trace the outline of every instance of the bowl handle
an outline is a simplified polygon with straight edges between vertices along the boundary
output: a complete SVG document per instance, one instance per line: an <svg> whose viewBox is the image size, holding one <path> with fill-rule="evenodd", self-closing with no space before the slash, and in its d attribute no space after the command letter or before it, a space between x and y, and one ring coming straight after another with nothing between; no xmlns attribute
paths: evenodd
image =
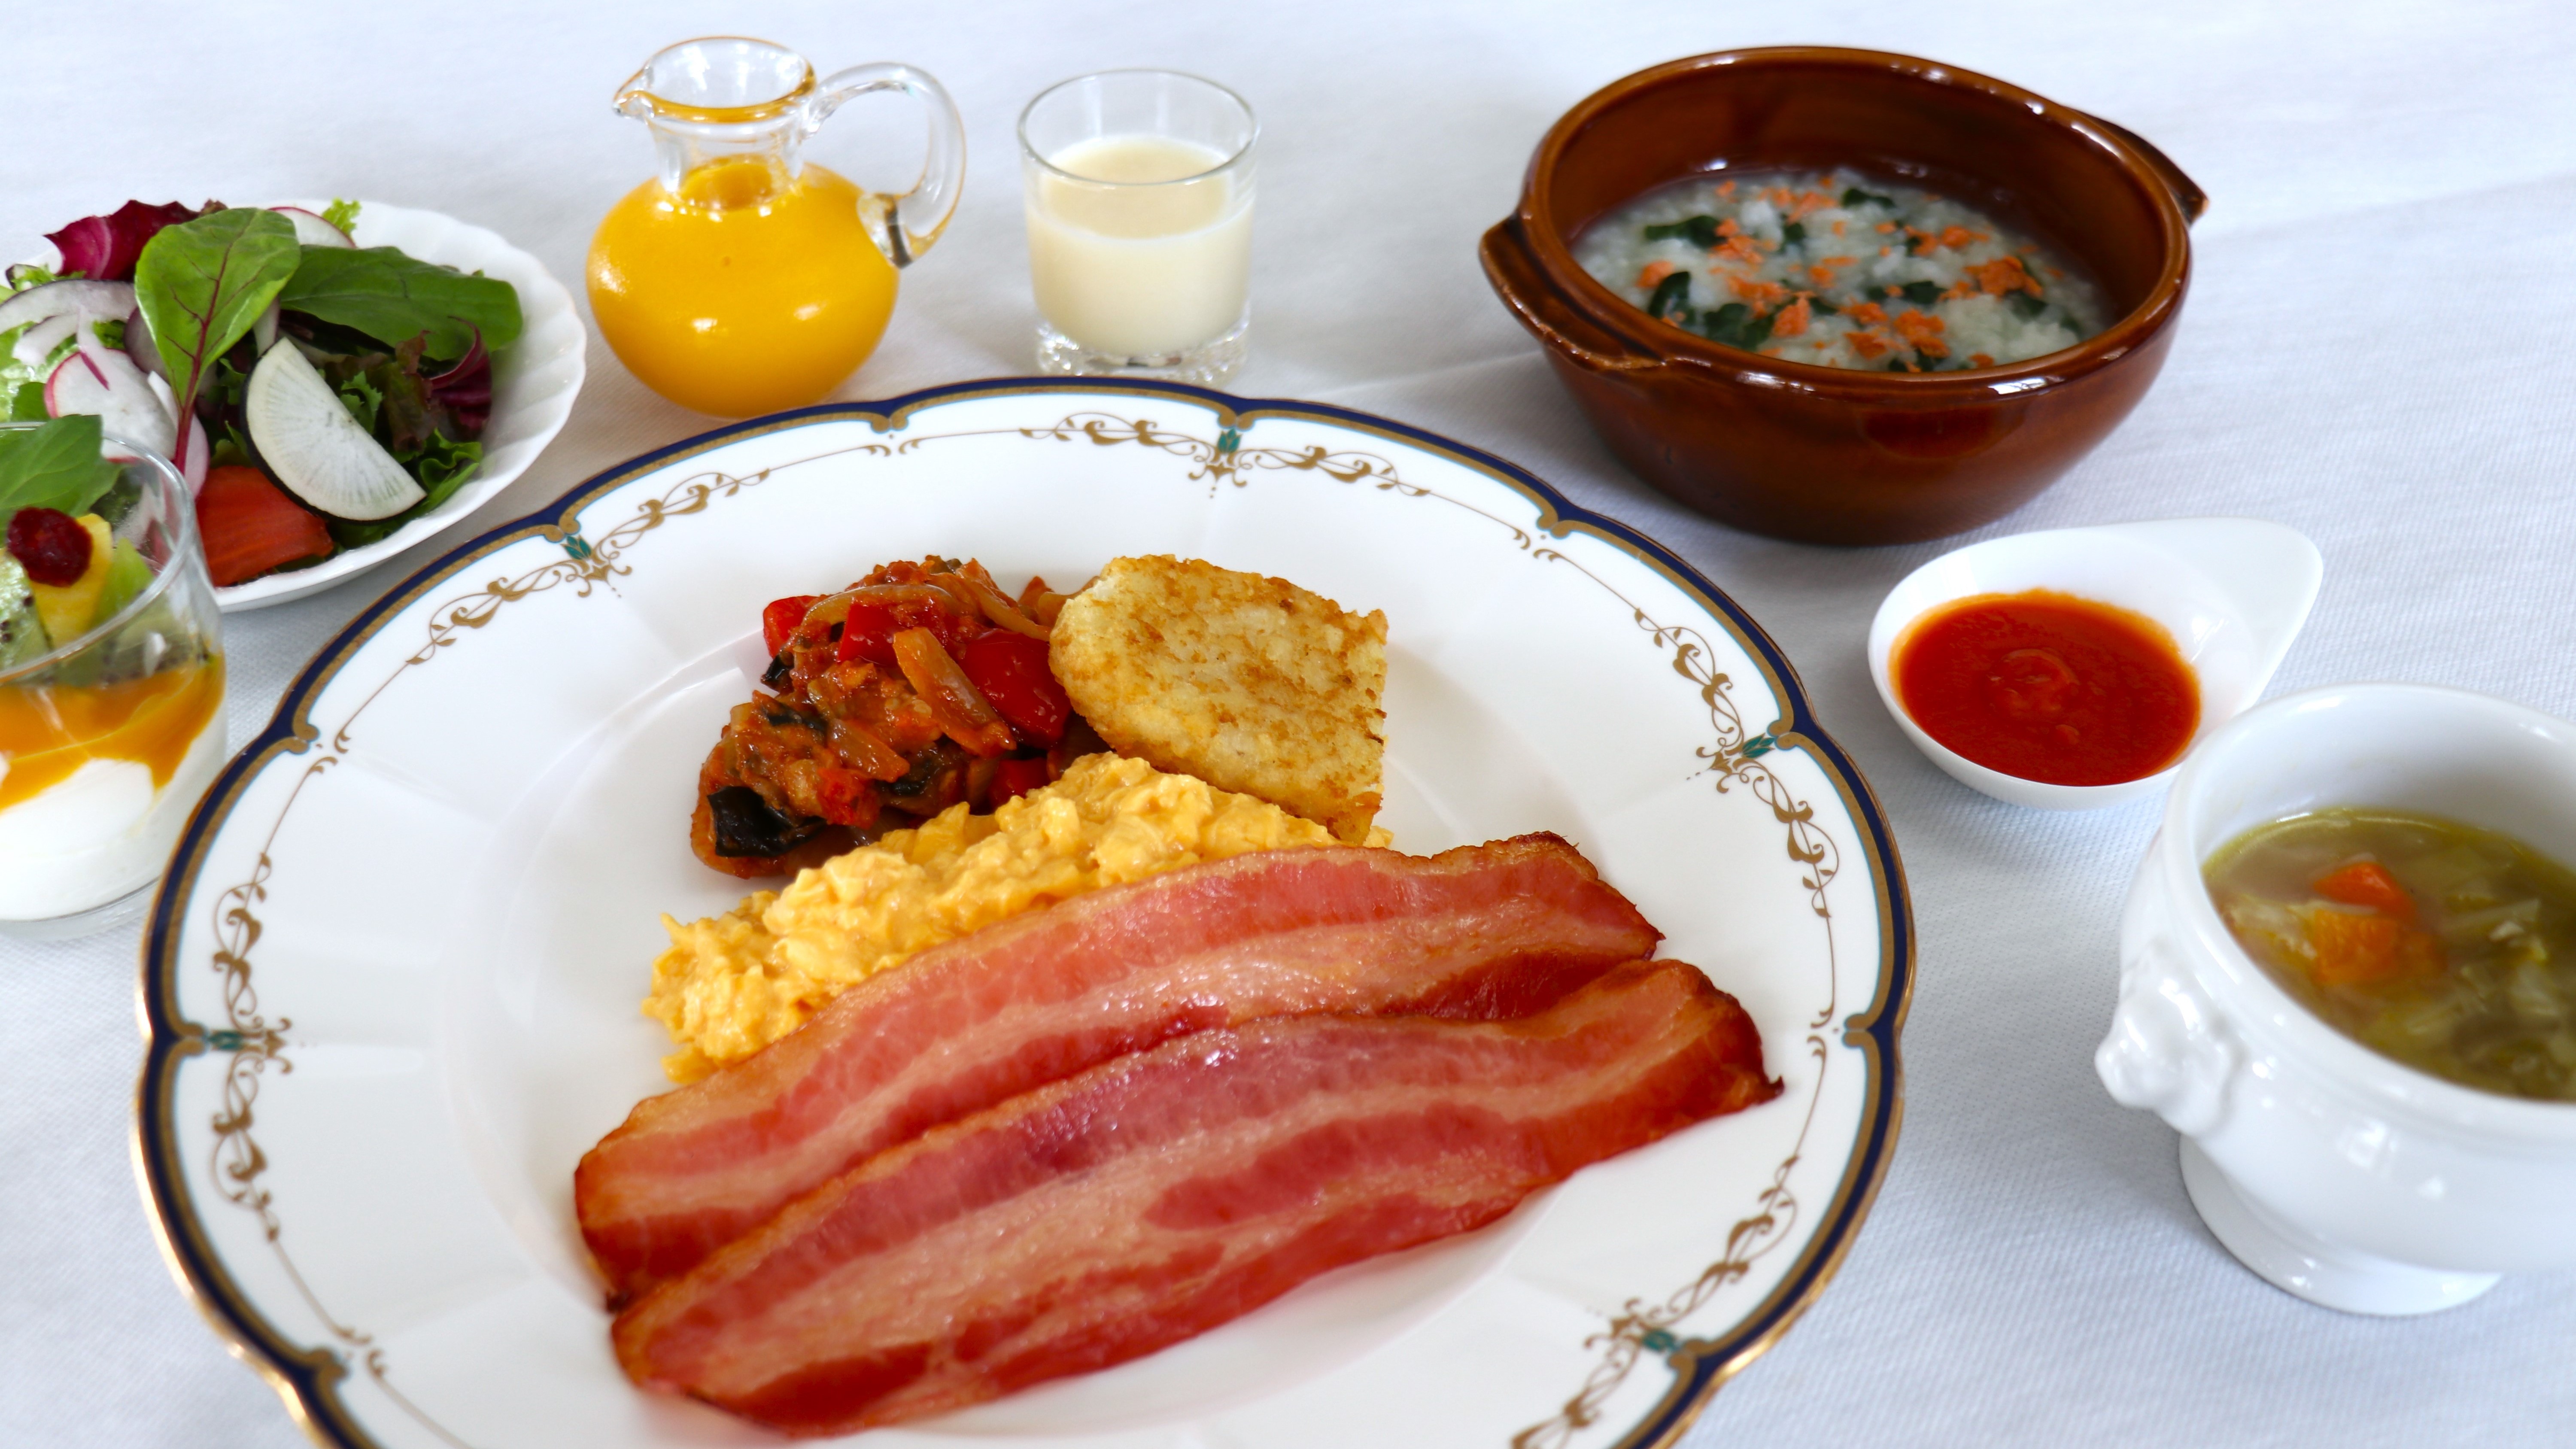
<svg viewBox="0 0 2576 1449"><path fill-rule="evenodd" d="M2169 157L2157 147L2135 132L2115 122L2087 113L2080 113L2086 121L2112 134L2135 150L2163 180L2173 195L2188 222L2196 222L2206 212L2208 195Z"/></svg>
<svg viewBox="0 0 2576 1449"><path fill-rule="evenodd" d="M2098 1075L2113 1099L2125 1106L2153 1110L2184 1135L2197 1137L2215 1130L2225 1119L2229 1083L2243 1055L2231 1029L2192 978L2171 941L2159 932L2122 963L2119 999L2110 1031L2094 1057Z"/></svg>
<svg viewBox="0 0 2576 1449"><path fill-rule="evenodd" d="M1634 372L1664 366L1665 358L1635 350L1623 339L1582 318L1559 297L1540 270L1518 217L1511 217L1485 232L1478 251L1490 285L1527 329L1589 369L1606 372Z"/></svg>

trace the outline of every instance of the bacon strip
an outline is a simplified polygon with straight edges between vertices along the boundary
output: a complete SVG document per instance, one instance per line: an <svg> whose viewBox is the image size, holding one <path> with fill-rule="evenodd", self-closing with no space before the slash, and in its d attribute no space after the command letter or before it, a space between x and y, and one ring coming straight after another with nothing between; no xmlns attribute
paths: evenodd
<svg viewBox="0 0 2576 1449"><path fill-rule="evenodd" d="M940 945L851 989L798 1031L702 1082L644 1101L579 1164L574 1195L585 1238L620 1303L765 1221L788 1201L881 1150L1027 1090L1179 1035L1260 1018L1320 1011L1499 1019L1536 1012L1618 963L1649 954L1660 935L1561 838L1537 834L1422 858L1381 850L1330 848L1247 854L1095 892Z"/></svg>
<svg viewBox="0 0 2576 1449"><path fill-rule="evenodd" d="M1325 1270L1482 1226L1573 1171L1707 1118L1771 1099L1780 1085L1764 1076L1758 1032L1736 1002L1680 962L1631 962L1536 1017L1496 1024L1312 1015L1205 1032L1100 1066L930 1132L833 1180L619 1316L613 1334L621 1366L641 1386L688 1394L792 1435L840 1434L952 1410L1044 1380L1123 1363L1237 1317Z"/></svg>

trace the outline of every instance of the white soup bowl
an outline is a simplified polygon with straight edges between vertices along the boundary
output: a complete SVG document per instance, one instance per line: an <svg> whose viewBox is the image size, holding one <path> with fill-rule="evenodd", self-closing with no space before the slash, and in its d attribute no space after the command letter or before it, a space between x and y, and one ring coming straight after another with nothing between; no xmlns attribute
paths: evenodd
<svg viewBox="0 0 2576 1449"><path fill-rule="evenodd" d="M2508 834L2555 861L2576 861L2576 725L2489 696L2430 686L2361 683L2293 694L2249 712L2205 739L2182 766L2129 896L2122 926L2119 1004L2095 1066L2116 1101L2156 1112L2180 1132L2184 1183L2205 1224L2241 1262L2275 1286L2329 1307L2365 1314L2415 1314L2455 1305L2484 1292L2502 1272L2576 1267L2576 1107L2476 1091L2413 1069L2342 1034L2295 1000L2237 945L2214 906L2201 871L2213 852L2246 830L2287 816L2334 807L2381 808L2436 816Z"/></svg>

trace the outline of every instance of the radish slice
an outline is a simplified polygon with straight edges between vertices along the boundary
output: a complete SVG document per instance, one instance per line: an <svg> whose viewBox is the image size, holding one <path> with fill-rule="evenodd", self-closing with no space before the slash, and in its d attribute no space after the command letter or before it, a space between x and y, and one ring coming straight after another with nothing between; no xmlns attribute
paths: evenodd
<svg viewBox="0 0 2576 1449"><path fill-rule="evenodd" d="M31 325L21 334L13 350L13 355L20 364L31 369L42 368L57 347L71 336L86 314L75 310Z"/></svg>
<svg viewBox="0 0 2576 1449"><path fill-rule="evenodd" d="M102 318L123 317L136 310L137 305L133 287L126 283L73 279L46 284L16 293L0 303L0 333L81 310Z"/></svg>
<svg viewBox="0 0 2576 1449"><path fill-rule="evenodd" d="M154 393L149 380L121 351L102 347L75 352L50 374L45 387L46 410L54 418L78 413L98 415L105 432L168 457L178 437L171 413Z"/></svg>
<svg viewBox="0 0 2576 1449"><path fill-rule="evenodd" d="M156 378L166 379L166 370L150 334L147 322L138 308L126 318L125 350L138 367Z"/></svg>
<svg viewBox="0 0 2576 1449"><path fill-rule="evenodd" d="M333 389L289 338L269 347L254 370L245 392L245 413L251 440L280 483L307 504L324 513L358 522L389 518L417 504L426 493L375 439L351 417Z"/></svg>
<svg viewBox="0 0 2576 1449"><path fill-rule="evenodd" d="M193 495L202 488L208 473L210 441L201 421L191 414L187 424L187 443L184 449L184 460L178 455L171 455L171 460L178 466ZM146 377L152 392L165 411L176 414L176 402L166 381L158 374Z"/></svg>
<svg viewBox="0 0 2576 1449"><path fill-rule="evenodd" d="M113 356L131 366L139 366L120 348L111 348L98 334L96 323L98 319L84 312L76 312L77 323L74 333L80 351L100 360Z"/></svg>
<svg viewBox="0 0 2576 1449"><path fill-rule="evenodd" d="M279 310L273 303L255 319L251 330L256 352L264 356L274 345L279 334L280 320Z"/></svg>
<svg viewBox="0 0 2576 1449"><path fill-rule="evenodd" d="M192 498L204 488L209 472L211 442L201 421L192 415L188 420L188 441L181 470L183 478L190 490Z"/></svg>
<svg viewBox="0 0 2576 1449"><path fill-rule="evenodd" d="M339 248L352 248L356 245L350 236L318 214L306 209L280 205L269 209L286 217L294 227L298 243L305 245Z"/></svg>

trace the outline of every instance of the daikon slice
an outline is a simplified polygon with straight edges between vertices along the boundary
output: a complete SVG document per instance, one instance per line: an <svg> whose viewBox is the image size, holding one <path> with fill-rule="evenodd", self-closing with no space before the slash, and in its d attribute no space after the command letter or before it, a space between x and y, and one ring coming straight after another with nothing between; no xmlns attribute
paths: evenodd
<svg viewBox="0 0 2576 1449"><path fill-rule="evenodd" d="M329 384L287 337L267 349L253 372L245 392L245 412L252 442L280 483L304 502L325 514L357 521L381 520L403 512L423 499L425 491L379 443L353 419Z"/></svg>

